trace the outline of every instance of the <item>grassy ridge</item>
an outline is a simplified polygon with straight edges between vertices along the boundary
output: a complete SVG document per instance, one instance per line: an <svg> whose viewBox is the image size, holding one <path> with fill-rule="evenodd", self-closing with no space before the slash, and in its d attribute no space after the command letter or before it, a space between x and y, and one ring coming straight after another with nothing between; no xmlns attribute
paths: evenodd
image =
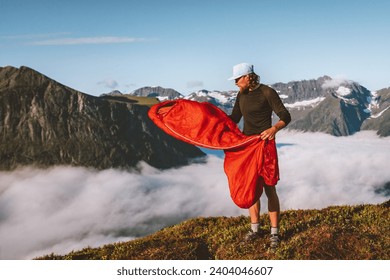
<svg viewBox="0 0 390 280"><path fill-rule="evenodd" d="M339 260L343 259L358 260L379 259L386 260L390 259L390 217L389 212L390 200L382 204L375 205L341 206L330 207L319 210L289 210L281 213L281 245L275 253L269 252L268 247L269 222L267 214L261 215L261 226L262 237L250 243L242 242L243 237L249 229L248 224L248 217L222 217L194 218L177 225L165 228L149 236L131 241L111 244L98 248L87 248L61 256L53 254L39 258L56 260L63 259L86 259L91 260L100 259L154 259L158 260L165 259L277 259L299 260L310 259L319 260Z"/></svg>
<svg viewBox="0 0 390 280"><path fill-rule="evenodd" d="M130 103L138 105L143 105L151 107L152 106L160 102L157 98L153 97L148 97L136 96L128 94L123 94L119 95L109 95L101 96L102 99L108 100L114 102L121 102Z"/></svg>

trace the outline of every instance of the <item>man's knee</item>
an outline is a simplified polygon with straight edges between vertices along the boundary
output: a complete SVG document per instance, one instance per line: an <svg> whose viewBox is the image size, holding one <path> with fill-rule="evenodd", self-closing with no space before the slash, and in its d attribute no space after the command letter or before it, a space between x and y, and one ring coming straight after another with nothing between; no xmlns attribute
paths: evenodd
<svg viewBox="0 0 390 280"><path fill-rule="evenodd" d="M264 185L264 190L267 196L267 197L277 195L276 193L276 189L275 186L272 186Z"/></svg>

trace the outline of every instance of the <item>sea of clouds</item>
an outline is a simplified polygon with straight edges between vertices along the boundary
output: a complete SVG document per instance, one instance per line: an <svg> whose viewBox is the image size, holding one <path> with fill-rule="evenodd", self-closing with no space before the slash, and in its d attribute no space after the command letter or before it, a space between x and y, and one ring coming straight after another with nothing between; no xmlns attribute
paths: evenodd
<svg viewBox="0 0 390 280"><path fill-rule="evenodd" d="M206 163L199 163L179 168L162 171L141 163L139 172L127 172L113 169L101 171L78 167L54 167L47 169L22 168L11 172L0 172L0 259L27 259L52 253L63 254L89 246L94 247L109 243L129 240L152 233L166 226L172 225L193 217L224 216L247 215L247 210L239 209L230 199L226 176L223 170L223 157L216 155L209 155ZM390 199L376 190L390 180L390 173L387 168L390 157L390 138L380 138L372 132L361 132L349 137L336 137L319 133L296 133L281 131L277 137L281 179L277 186L282 210L293 209L318 209L333 205L351 205L365 203L380 203ZM266 213L266 198L262 196L262 212Z"/></svg>

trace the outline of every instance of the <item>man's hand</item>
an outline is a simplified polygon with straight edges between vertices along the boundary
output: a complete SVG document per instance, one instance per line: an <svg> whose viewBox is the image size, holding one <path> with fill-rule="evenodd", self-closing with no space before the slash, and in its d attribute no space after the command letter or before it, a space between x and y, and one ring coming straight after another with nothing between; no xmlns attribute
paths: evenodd
<svg viewBox="0 0 390 280"><path fill-rule="evenodd" d="M260 134L262 140L266 140L267 139L272 140L274 139L276 134L278 131L286 126L285 122L281 120L279 120L275 125L268 129L264 131Z"/></svg>
<svg viewBox="0 0 390 280"><path fill-rule="evenodd" d="M275 138L275 134L276 134L278 130L274 126L264 131L260 134L262 140L266 140L267 139L271 140Z"/></svg>

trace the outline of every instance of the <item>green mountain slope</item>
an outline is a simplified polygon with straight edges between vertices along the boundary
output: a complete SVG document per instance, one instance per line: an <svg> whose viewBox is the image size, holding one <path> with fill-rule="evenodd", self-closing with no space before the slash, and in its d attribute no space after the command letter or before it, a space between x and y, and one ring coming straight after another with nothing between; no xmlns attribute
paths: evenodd
<svg viewBox="0 0 390 280"><path fill-rule="evenodd" d="M276 259L301 260L305 259L322 260L338 260L345 259L354 260L375 259L390 260L390 216L389 212L390 200L382 204L376 205L336 206L318 210L289 210L281 213L281 235L282 241L278 250L273 253L268 250L268 214L261 215L261 230L263 234L261 238L250 243L242 242L244 236L248 230L248 218L243 216L237 217L221 217L195 218L174 226L165 228L153 234L136 240L106 245L99 248L87 248L61 256L53 254L39 258L49 260L70 259L86 259L90 260L113 259L133 259L154 260L168 259L172 260L221 259Z"/></svg>

